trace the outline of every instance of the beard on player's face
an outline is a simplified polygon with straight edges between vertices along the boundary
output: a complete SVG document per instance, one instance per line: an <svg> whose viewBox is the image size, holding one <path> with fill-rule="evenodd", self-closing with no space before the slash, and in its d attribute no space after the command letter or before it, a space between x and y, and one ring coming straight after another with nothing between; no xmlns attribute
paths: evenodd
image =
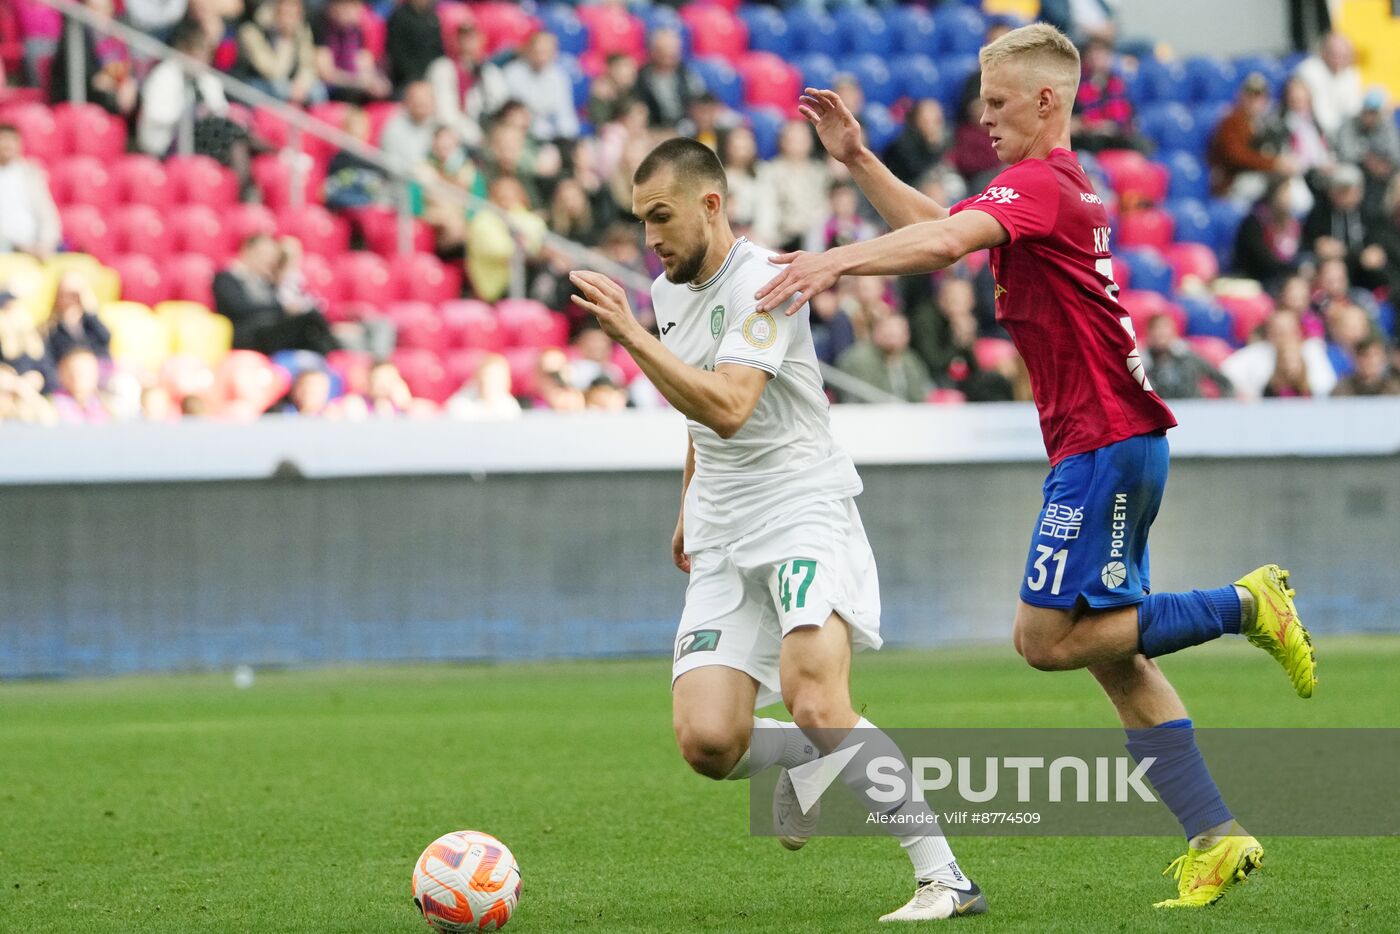
<svg viewBox="0 0 1400 934"><path fill-rule="evenodd" d="M708 233L703 213L683 226L689 228L688 233L677 237L670 243L662 243L659 248L669 256L671 261L665 270L666 279L674 283L686 283L694 281L699 275L704 264L709 245ZM679 226L681 219L677 217L672 223Z"/></svg>
<svg viewBox="0 0 1400 934"><path fill-rule="evenodd" d="M674 265L665 272L667 279L674 283L688 283L696 279L700 273L707 251L705 244L700 243L691 251L684 254L673 254Z"/></svg>

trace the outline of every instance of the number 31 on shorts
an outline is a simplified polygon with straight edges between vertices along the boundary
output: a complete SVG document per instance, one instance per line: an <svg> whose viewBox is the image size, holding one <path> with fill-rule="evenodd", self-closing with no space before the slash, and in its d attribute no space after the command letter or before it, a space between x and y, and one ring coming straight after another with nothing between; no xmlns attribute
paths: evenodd
<svg viewBox="0 0 1400 934"><path fill-rule="evenodd" d="M1067 548L1056 550L1044 545L1036 545L1037 556L1032 564L1036 574L1027 578L1027 588L1032 591L1041 591L1045 586L1049 573L1046 561L1054 561L1055 568L1049 594L1059 595L1061 587L1067 555Z"/></svg>

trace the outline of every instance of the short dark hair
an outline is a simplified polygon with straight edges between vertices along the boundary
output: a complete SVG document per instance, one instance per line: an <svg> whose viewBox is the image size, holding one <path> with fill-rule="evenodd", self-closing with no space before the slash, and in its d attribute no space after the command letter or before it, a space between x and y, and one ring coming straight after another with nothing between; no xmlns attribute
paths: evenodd
<svg viewBox="0 0 1400 934"><path fill-rule="evenodd" d="M727 183L725 171L716 154L707 146L693 139L682 137L675 137L660 143L643 160L635 171L633 179L634 186L646 182L664 168L671 167L677 180L687 184L702 182L713 184L721 196L727 197Z"/></svg>
<svg viewBox="0 0 1400 934"><path fill-rule="evenodd" d="M186 18L177 23L173 31L170 41L171 46L180 51L196 48L201 44L207 45L208 38L203 26L197 20Z"/></svg>

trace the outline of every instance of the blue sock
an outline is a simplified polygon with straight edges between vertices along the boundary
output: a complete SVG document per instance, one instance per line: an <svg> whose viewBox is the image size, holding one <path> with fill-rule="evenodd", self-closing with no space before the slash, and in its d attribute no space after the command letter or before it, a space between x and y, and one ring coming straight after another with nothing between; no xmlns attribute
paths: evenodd
<svg viewBox="0 0 1400 934"><path fill-rule="evenodd" d="M1166 722L1149 729L1128 729L1126 748L1139 764L1147 757L1156 758L1146 772L1148 780L1159 797L1181 824L1188 840L1216 825L1232 820L1232 816L1210 774L1195 740L1191 719L1179 719Z"/></svg>
<svg viewBox="0 0 1400 934"><path fill-rule="evenodd" d="M1241 602L1233 584L1213 590L1150 594L1139 606L1139 644L1143 655L1153 658L1214 639L1226 633L1239 634L1241 626Z"/></svg>

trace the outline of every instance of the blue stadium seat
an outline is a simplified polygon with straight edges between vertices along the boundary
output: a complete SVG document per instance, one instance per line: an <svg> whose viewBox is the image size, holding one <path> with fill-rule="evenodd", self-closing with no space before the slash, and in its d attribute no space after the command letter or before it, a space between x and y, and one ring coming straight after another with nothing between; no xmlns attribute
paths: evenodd
<svg viewBox="0 0 1400 934"><path fill-rule="evenodd" d="M1213 220L1205 203L1195 199L1174 199L1166 203L1165 208L1172 217L1174 222L1175 240L1180 241L1213 244Z"/></svg>
<svg viewBox="0 0 1400 934"><path fill-rule="evenodd" d="M1198 56L1187 60L1185 66L1191 86L1191 99L1196 102L1228 101L1233 98L1239 80L1235 66L1226 60L1211 56Z"/></svg>
<svg viewBox="0 0 1400 934"><path fill-rule="evenodd" d="M974 53L978 51L983 43L986 31L986 25L980 13L967 7L945 4L934 13L935 33L940 52L961 54Z"/></svg>
<svg viewBox="0 0 1400 934"><path fill-rule="evenodd" d="M837 71L836 63L830 56L823 53L805 53L792 58L791 63L798 68L802 75L804 86L819 88L831 88Z"/></svg>
<svg viewBox="0 0 1400 934"><path fill-rule="evenodd" d="M1239 226L1249 209L1230 201L1219 200L1211 202L1208 209L1212 223L1212 231L1210 245L1214 248L1222 268L1229 268L1236 234Z"/></svg>
<svg viewBox="0 0 1400 934"><path fill-rule="evenodd" d="M1167 153L1162 160L1170 170L1170 177L1168 195L1169 199L1192 198L1208 201L1210 194L1209 174L1202 160L1192 153L1179 151Z"/></svg>
<svg viewBox="0 0 1400 934"><path fill-rule="evenodd" d="M884 58L871 54L861 54L844 58L841 62L841 70L850 73L858 80L868 102L882 104L887 106L893 104L900 96L900 88L895 76Z"/></svg>
<svg viewBox="0 0 1400 934"><path fill-rule="evenodd" d="M745 111L748 123L754 135L759 157L766 160L775 157L778 151L778 139L786 119L784 115L775 109L767 107L755 107Z"/></svg>
<svg viewBox="0 0 1400 934"><path fill-rule="evenodd" d="M658 29L670 29L680 34L683 48L683 56L689 61L692 51L691 40L689 27L683 22L675 9L657 4L649 4L634 8L630 11L642 21L648 37Z"/></svg>
<svg viewBox="0 0 1400 934"><path fill-rule="evenodd" d="M1274 96L1280 92L1289 72L1288 68L1275 57L1267 55L1253 55L1237 58L1234 63L1236 70L1236 85L1254 72L1262 74L1269 82Z"/></svg>
<svg viewBox="0 0 1400 934"><path fill-rule="evenodd" d="M838 29L843 51L848 54L859 54L863 53L888 56L894 52L894 36L888 28L884 16L864 6L853 6L839 9L834 16Z"/></svg>
<svg viewBox="0 0 1400 934"><path fill-rule="evenodd" d="M1123 249L1118 255L1125 261L1129 268L1132 289L1153 291L1163 295L1170 296L1172 292L1173 271L1156 249L1140 247Z"/></svg>
<svg viewBox="0 0 1400 934"><path fill-rule="evenodd" d="M839 55L842 45L835 20L830 15L805 8L798 7L788 10L786 17L789 30L791 48L799 52L819 52L831 55Z"/></svg>
<svg viewBox="0 0 1400 934"><path fill-rule="evenodd" d="M919 54L909 54L896 57L891 64L902 95L916 100L927 99L942 100L942 80L939 70L930 56Z"/></svg>
<svg viewBox="0 0 1400 934"><path fill-rule="evenodd" d="M1232 316L1211 297L1195 295L1181 295L1176 300L1186 312L1187 318L1185 335L1190 336L1204 336L1217 337L1234 343L1234 322Z"/></svg>
<svg viewBox="0 0 1400 934"><path fill-rule="evenodd" d="M1234 105L1230 102L1222 102L1198 104L1194 107L1195 128L1190 139L1190 151L1204 156L1217 127Z"/></svg>
<svg viewBox="0 0 1400 934"><path fill-rule="evenodd" d="M576 55L561 52L558 56L558 62L571 80L575 107L582 108L588 103L591 80L583 71Z"/></svg>
<svg viewBox="0 0 1400 934"><path fill-rule="evenodd" d="M790 60L795 50L787 21L779 11L770 6L754 5L744 5L738 12L749 29L749 45L751 50L773 52L786 60Z"/></svg>
<svg viewBox="0 0 1400 934"><path fill-rule="evenodd" d="M741 108L743 103L743 90L742 81L738 73L726 60L716 57L696 58L691 64L709 92L730 108Z"/></svg>
<svg viewBox="0 0 1400 934"><path fill-rule="evenodd" d="M1191 101L1191 85L1184 66L1179 62L1163 62L1154 58L1149 58L1140 62L1136 89L1137 99L1145 103L1185 103Z"/></svg>
<svg viewBox="0 0 1400 934"><path fill-rule="evenodd" d="M968 55L939 57L938 66L941 74L943 90L941 100L951 127L961 121L962 95L969 78L980 69L977 55Z"/></svg>
<svg viewBox="0 0 1400 934"><path fill-rule="evenodd" d="M896 47L904 53L932 55L938 51L935 22L926 9L911 5L901 5L885 9L885 15L887 24L894 37Z"/></svg>
<svg viewBox="0 0 1400 934"><path fill-rule="evenodd" d="M1181 103L1157 103L1143 107L1136 121L1141 132L1164 151L1193 150L1197 122L1189 109Z"/></svg>
<svg viewBox="0 0 1400 934"><path fill-rule="evenodd" d="M573 7L563 3L555 3L541 9L538 15L543 28L557 36L559 51L579 56L588 49L588 36Z"/></svg>
<svg viewBox="0 0 1400 934"><path fill-rule="evenodd" d="M882 153L899 135L902 128L899 122L893 117L888 108L877 103L870 103L859 118L865 131L870 149L877 153Z"/></svg>

